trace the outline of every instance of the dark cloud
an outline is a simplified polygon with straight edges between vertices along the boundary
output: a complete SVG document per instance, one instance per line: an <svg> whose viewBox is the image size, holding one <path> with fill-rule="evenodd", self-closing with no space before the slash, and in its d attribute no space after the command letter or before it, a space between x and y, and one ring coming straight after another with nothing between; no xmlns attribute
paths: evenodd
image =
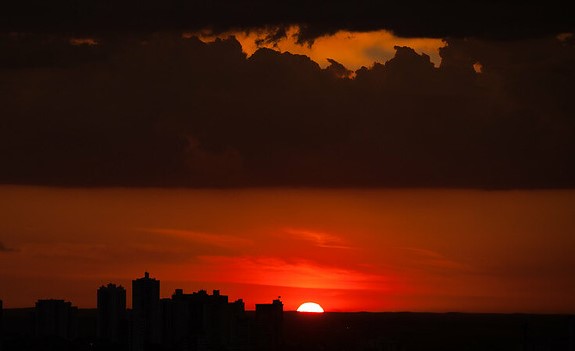
<svg viewBox="0 0 575 351"><path fill-rule="evenodd" d="M12 248L6 247L1 241L0 243L0 254L3 253L8 253L18 251Z"/></svg>
<svg viewBox="0 0 575 351"><path fill-rule="evenodd" d="M202 187L255 186L338 186L521 188L575 187L575 89L575 47L572 41L552 37L508 42L451 39L441 51L442 65L435 68L428 56L406 47L396 47L395 58L357 71L354 79L340 78L349 72L333 59L325 70L305 56L260 49L248 59L235 39L219 40L210 44L169 34L158 34L145 37L124 36L80 48L50 37L4 36L0 45L11 47L4 63L0 83L0 151L2 183L77 186L185 186ZM29 52L42 53L43 59L20 60ZM477 75L472 66L480 62L483 72Z"/></svg>
<svg viewBox="0 0 575 351"><path fill-rule="evenodd" d="M35 0L19 1L13 0L4 4L0 16L0 28L6 31L31 32L96 33L126 31L139 31L194 30L208 28L216 30L257 28L298 24L302 26L301 40L311 40L321 35L343 29L361 31L388 29L401 36L448 37L514 38L545 35L571 31L575 28L575 20L562 1L526 2L489 0L465 1L441 0L437 1L341 0L292 0L280 2L265 0L97 0L76 1L72 0Z"/></svg>
<svg viewBox="0 0 575 351"><path fill-rule="evenodd" d="M351 78L354 72L346 68L345 66L331 58L329 58L327 59L330 64L326 69L327 72L331 72L335 77L344 78Z"/></svg>

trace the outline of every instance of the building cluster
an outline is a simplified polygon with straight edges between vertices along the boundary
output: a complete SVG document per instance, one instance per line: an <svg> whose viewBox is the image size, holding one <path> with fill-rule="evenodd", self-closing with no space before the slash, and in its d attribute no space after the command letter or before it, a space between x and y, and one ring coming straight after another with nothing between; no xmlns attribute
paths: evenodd
<svg viewBox="0 0 575 351"><path fill-rule="evenodd" d="M171 298L160 298L160 281L153 278L146 272L144 277L132 281L132 309L126 307L126 288L111 283L100 287L97 292L97 324L95 345L107 350L145 351L158 350L188 351L213 350L276 350L281 349L283 305L279 299L270 304L256 304L255 319L246 313L243 300L229 302L228 297L215 290L210 294L204 290L186 294L182 289L176 289ZM35 306L33 317L33 333L36 338L56 338L62 340L76 340L78 333L78 308L65 300L38 300ZM0 326L1 322L1 301L0 303Z"/></svg>
<svg viewBox="0 0 575 351"><path fill-rule="evenodd" d="M61 300L48 299L50 300L40 300L36 302L33 319L35 336L42 337L49 337L54 336L65 339L73 339L77 334L77 320L78 308L74 306L69 302Z"/></svg>
<svg viewBox="0 0 575 351"><path fill-rule="evenodd" d="M3 303L1 299L0 302L0 351L4 350L3 349L3 311Z"/></svg>
<svg viewBox="0 0 575 351"><path fill-rule="evenodd" d="M230 303L227 296L221 295L219 290L214 290L211 295L203 290L188 294L177 288L171 298L160 298L160 281L150 278L147 272L143 278L137 279L132 282L132 301L130 343L132 351L138 351L145 350L153 345L159 345L166 349L173 350L244 350L251 349L252 344L250 338L250 324L245 313L244 303L241 299ZM114 294L121 296L116 287L112 287ZM117 316L115 311L110 311L109 315ZM109 290L107 286L101 290Z"/></svg>

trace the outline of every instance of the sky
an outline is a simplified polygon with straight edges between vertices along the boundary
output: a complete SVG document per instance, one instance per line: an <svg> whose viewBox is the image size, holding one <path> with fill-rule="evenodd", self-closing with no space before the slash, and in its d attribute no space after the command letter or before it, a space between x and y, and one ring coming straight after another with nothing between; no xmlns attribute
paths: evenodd
<svg viewBox="0 0 575 351"><path fill-rule="evenodd" d="M66 298L83 307L94 307L96 287L114 281L127 287L146 270L162 281L162 296L169 296L174 288L220 290L234 299L243 298L249 307L282 296L287 309L295 310L300 303L313 299L329 311L385 310L573 313L574 271L575 99L575 19L556 2L529 4L493 1L453 2L294 1L271 4L263 0L83 1L32 1L9 3L0 16L0 263L0 297L8 307L32 306L36 298Z"/></svg>
<svg viewBox="0 0 575 351"><path fill-rule="evenodd" d="M5 216L0 225L3 243L0 259L1 294L9 307L29 307L36 299L50 296L69 299L81 307L94 307L96 288L111 281L131 289L131 280L143 276L145 270L161 281L161 296L170 296L177 287L189 291L220 289L232 301L243 297L247 309L281 296L288 311L309 300L318 302L328 311L428 311L573 313L575 246L575 190L516 191L371 189L238 189L233 190L195 189L105 189L26 187L5 186L0 189L0 210Z"/></svg>

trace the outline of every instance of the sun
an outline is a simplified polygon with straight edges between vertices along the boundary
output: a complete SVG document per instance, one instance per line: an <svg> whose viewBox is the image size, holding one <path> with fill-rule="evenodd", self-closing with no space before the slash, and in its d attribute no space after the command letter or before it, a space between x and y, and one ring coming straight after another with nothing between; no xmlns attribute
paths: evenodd
<svg viewBox="0 0 575 351"><path fill-rule="evenodd" d="M324 309L318 304L313 302L306 302L302 304L297 308L297 312L320 313L324 313Z"/></svg>

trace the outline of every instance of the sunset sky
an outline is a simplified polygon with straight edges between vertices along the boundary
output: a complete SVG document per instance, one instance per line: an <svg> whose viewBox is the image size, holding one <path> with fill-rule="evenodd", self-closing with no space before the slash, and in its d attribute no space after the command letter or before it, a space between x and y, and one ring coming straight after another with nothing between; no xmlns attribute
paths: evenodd
<svg viewBox="0 0 575 351"><path fill-rule="evenodd" d="M319 302L327 311L397 311L409 310L424 311L573 312L575 245L575 191L390 190L243 189L239 190L137 189L63 189L9 186L1 188L0 210L4 217L0 225L4 245L0 260L1 293L8 306L30 306L36 299L49 296L69 299L83 307L95 307L95 288L107 282L120 283L129 288L131 279L142 276L145 269L162 282L162 296L169 296L178 287L188 291L220 289L232 299L244 298L248 309L281 295L287 309L292 310L307 300Z"/></svg>
<svg viewBox="0 0 575 351"><path fill-rule="evenodd" d="M281 296L288 311L307 301L319 302L326 311L449 311L575 313L575 24L575 19L552 2L516 7L495 1L453 2L293 1L281 6L262 1L126 0L113 3L95 0L80 2L31 0L25 6L13 1L0 16L0 297L6 307L31 307L38 298L64 298L81 307L95 307L96 288L109 282L125 285L130 297L131 281L147 271L162 282L162 297L175 290L219 289L232 300L243 298L248 309Z"/></svg>

